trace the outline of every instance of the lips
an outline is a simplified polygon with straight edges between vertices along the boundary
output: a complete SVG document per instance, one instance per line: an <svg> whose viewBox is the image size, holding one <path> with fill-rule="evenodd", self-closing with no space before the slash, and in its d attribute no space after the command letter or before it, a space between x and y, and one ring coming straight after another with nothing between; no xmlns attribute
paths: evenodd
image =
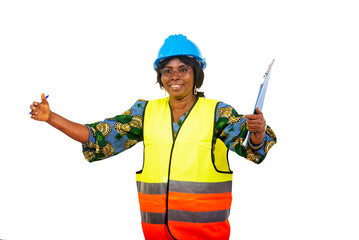
<svg viewBox="0 0 359 240"><path fill-rule="evenodd" d="M175 90L181 89L180 88L184 85L180 84L172 84L174 85L169 85L169 87Z"/></svg>

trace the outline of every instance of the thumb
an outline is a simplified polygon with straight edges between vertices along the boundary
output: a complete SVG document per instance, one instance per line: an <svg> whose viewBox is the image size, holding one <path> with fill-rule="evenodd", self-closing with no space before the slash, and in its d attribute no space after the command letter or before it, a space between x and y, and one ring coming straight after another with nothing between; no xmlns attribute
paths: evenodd
<svg viewBox="0 0 359 240"><path fill-rule="evenodd" d="M255 113L256 114L261 114L262 113L258 107L257 106Z"/></svg>
<svg viewBox="0 0 359 240"><path fill-rule="evenodd" d="M47 98L46 98L44 93L42 93L41 98L42 104L44 104L48 105Z"/></svg>

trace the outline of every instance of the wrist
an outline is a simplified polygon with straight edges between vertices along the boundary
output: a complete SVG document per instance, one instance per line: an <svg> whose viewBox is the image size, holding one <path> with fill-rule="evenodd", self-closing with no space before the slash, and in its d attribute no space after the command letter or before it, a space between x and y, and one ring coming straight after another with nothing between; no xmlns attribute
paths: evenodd
<svg viewBox="0 0 359 240"><path fill-rule="evenodd" d="M261 131L259 132L253 132L251 136L251 139L250 139L253 145L261 145L265 137L265 131Z"/></svg>
<svg viewBox="0 0 359 240"><path fill-rule="evenodd" d="M44 121L46 122L50 124L51 124L52 118L53 120L53 115L54 115L52 111L51 110L46 120Z"/></svg>
<svg viewBox="0 0 359 240"><path fill-rule="evenodd" d="M264 140L263 138L262 142L258 143L255 144L255 142L254 144L251 138L248 143L248 144L250 147L251 148L254 150L258 150L258 149L262 148L263 145L265 141Z"/></svg>

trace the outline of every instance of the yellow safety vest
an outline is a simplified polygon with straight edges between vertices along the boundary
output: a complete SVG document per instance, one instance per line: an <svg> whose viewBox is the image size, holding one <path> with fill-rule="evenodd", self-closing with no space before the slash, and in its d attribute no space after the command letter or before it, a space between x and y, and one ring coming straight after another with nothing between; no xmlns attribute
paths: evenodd
<svg viewBox="0 0 359 240"><path fill-rule="evenodd" d="M232 186L232 173L229 167L227 156L228 150L222 141L214 137L215 112L218 101L199 98L192 108L189 114L180 127L176 137L174 137L172 126L172 115L168 97L148 102L145 109L143 129L144 143L144 164L142 170L138 172L136 177L138 190L143 230L146 240L184 239L209 240L222 240L229 239L230 229L228 219L232 198L231 190Z"/></svg>

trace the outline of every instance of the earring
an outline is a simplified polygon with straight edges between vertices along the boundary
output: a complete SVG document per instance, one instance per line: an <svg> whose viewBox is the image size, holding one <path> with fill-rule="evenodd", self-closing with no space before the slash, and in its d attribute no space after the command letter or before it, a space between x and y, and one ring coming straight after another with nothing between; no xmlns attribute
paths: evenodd
<svg viewBox="0 0 359 240"><path fill-rule="evenodd" d="M197 88L195 86L194 91L194 95L197 95Z"/></svg>

